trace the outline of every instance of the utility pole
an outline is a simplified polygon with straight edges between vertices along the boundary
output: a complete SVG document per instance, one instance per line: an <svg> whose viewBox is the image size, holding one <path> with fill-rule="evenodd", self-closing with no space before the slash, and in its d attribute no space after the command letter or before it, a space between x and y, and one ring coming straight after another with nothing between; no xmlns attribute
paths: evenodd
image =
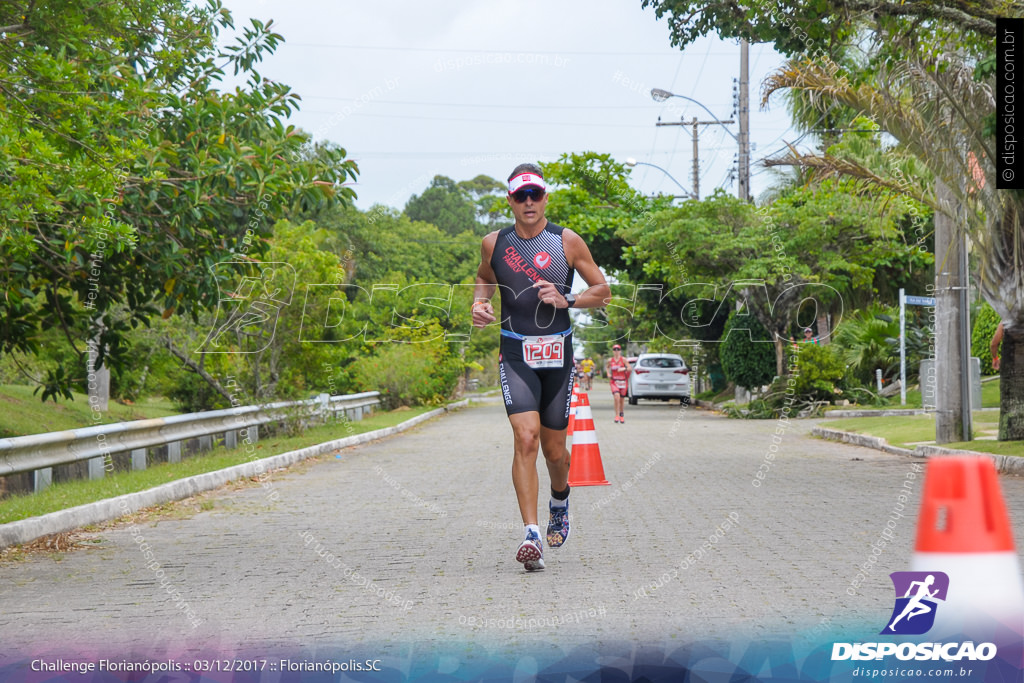
<svg viewBox="0 0 1024 683"><path fill-rule="evenodd" d="M699 162L698 125L698 119L694 116L692 120L692 135L693 157L692 179L694 200L698 202L700 198L699 187Z"/></svg>
<svg viewBox="0 0 1024 683"><path fill-rule="evenodd" d="M719 120L705 121L698 121L695 116L691 121L669 122L657 122L655 126L668 126L679 125L692 126L693 162L692 176L693 190L693 196L694 200L699 200L700 196L699 191L699 155L698 126L704 125L725 124L731 124L735 122L732 119L724 121Z"/></svg>
<svg viewBox="0 0 1024 683"><path fill-rule="evenodd" d="M952 218L937 210L934 217L935 229L935 316L936 424L936 444L970 440L971 436L969 386L970 376L962 371L966 361L962 332L967 312L964 305L968 280L962 270L964 239L958 232ZM940 204L951 209L955 201L952 192L941 180L936 179L936 196ZM968 398L965 406L965 393Z"/></svg>
<svg viewBox="0 0 1024 683"><path fill-rule="evenodd" d="M741 40L740 63L739 106L738 116L739 120L739 160L738 178L739 182L738 195L741 200L750 202L751 198L750 191L750 152L749 117L749 43L745 40Z"/></svg>

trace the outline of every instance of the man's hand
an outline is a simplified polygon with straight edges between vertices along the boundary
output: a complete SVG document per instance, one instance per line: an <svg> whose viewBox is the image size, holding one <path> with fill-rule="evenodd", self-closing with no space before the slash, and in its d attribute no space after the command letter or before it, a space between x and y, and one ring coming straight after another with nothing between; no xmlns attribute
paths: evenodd
<svg viewBox="0 0 1024 683"><path fill-rule="evenodd" d="M482 328L496 320L492 304L488 301L475 301L472 306L472 313L473 327Z"/></svg>
<svg viewBox="0 0 1024 683"><path fill-rule="evenodd" d="M553 305L557 309L568 308L568 302L556 285L541 279L532 286L538 290L538 298L541 302Z"/></svg>
<svg viewBox="0 0 1024 683"><path fill-rule="evenodd" d="M995 355L992 358L992 366L995 371L999 371L1000 367L1000 361L999 356Z"/></svg>

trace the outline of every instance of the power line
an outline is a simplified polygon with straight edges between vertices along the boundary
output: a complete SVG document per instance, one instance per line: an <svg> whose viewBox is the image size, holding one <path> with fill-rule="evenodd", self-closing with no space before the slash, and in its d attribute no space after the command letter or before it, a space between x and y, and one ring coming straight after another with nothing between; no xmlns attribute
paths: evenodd
<svg viewBox="0 0 1024 683"><path fill-rule="evenodd" d="M509 120L501 120L474 118L434 117L414 115L390 114L362 114L354 113L347 116L352 117L379 119L398 119L449 122L463 122L476 123L551 126L556 125L578 127L623 128L642 128L646 129L649 125L637 124L587 123L576 121L525 121L521 119ZM338 111L330 111L306 109L302 109L302 113L313 114L336 115Z"/></svg>
<svg viewBox="0 0 1024 683"><path fill-rule="evenodd" d="M521 48L507 49L441 48L431 48L400 46L347 45L341 44L293 42L285 41L284 46L378 51L411 52L497 54L568 55L614 57L629 56L645 56L676 57L676 50L661 52L628 52L525 50ZM731 53L723 51L713 53L723 55Z"/></svg>
<svg viewBox="0 0 1024 683"><path fill-rule="evenodd" d="M489 104L450 102L396 101L390 100L361 100L357 98L350 98L310 95L302 95L302 100L326 100L333 101L372 104L391 104L405 106L446 106L462 108L528 109L555 109L592 110L598 107L602 109L637 109L650 110L652 105L606 105L602 104L584 105L545 105Z"/></svg>

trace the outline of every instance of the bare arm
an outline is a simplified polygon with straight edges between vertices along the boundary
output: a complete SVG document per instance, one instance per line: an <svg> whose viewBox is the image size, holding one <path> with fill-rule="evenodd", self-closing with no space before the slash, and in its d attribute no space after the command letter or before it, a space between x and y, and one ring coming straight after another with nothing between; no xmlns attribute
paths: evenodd
<svg viewBox="0 0 1024 683"><path fill-rule="evenodd" d="M481 250L481 262L477 272L472 309L474 326L482 328L496 320L493 307L490 301L496 290L497 280L490 263L498 232L492 232L483 239Z"/></svg>
<svg viewBox="0 0 1024 683"><path fill-rule="evenodd" d="M993 370L1000 371L1000 362L999 351L1004 332L1004 327L1002 322L1000 322L994 334L990 344L990 348Z"/></svg>
<svg viewBox="0 0 1024 683"><path fill-rule="evenodd" d="M610 301L610 289L604 276L595 262L589 248L582 238L574 232L568 229L563 232L563 242L569 266L575 269L590 287L577 296L574 308L594 308L606 306Z"/></svg>
<svg viewBox="0 0 1024 683"><path fill-rule="evenodd" d="M990 344L990 350L993 363L993 368L997 370L999 369L999 352L1004 332L1003 323L1000 322L994 334Z"/></svg>

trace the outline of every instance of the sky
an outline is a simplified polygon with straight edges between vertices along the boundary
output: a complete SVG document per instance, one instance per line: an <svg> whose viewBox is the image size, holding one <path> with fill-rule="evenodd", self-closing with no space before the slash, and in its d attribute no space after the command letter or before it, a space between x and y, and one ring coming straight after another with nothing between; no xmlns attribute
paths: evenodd
<svg viewBox="0 0 1024 683"><path fill-rule="evenodd" d="M309 0L225 0L238 28L252 18L271 20L286 42L257 68L263 76L289 84L302 98L301 109L290 122L342 147L359 166L356 207L365 210L378 203L401 209L412 195L421 193L438 173L458 181L484 174L503 181L517 163L554 161L564 153L592 151L641 162L632 172L633 186L646 195L693 193L692 126L656 126L656 121L711 120L706 110L682 98L655 103L649 91L657 87L699 101L720 120L733 119L733 79L739 76L739 44L707 37L681 50L671 47L668 24L636 0L582 0L495 2L457 0L370 2ZM798 139L780 95L773 96L766 111L760 107L760 83L784 61L768 45L750 47L752 190L755 197L770 185L773 175L756 163ZM699 126L699 192L703 198L719 186L735 196L738 184L730 177L738 147L726 128L738 135L738 124Z"/></svg>

